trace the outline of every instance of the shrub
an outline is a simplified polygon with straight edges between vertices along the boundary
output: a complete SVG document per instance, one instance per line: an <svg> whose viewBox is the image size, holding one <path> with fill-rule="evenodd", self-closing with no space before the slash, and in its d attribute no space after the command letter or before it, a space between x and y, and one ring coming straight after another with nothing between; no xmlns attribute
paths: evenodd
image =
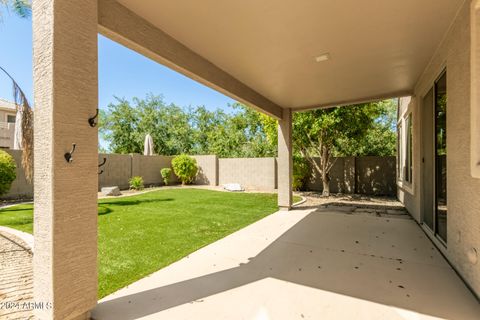
<svg viewBox="0 0 480 320"><path fill-rule="evenodd" d="M136 190L140 190L144 189L144 182L142 177L140 176L134 176L129 180L130 188L131 189Z"/></svg>
<svg viewBox="0 0 480 320"><path fill-rule="evenodd" d="M310 168L306 159L300 156L294 156L293 159L293 181L292 186L295 191L304 190L306 186L306 184L310 174Z"/></svg>
<svg viewBox="0 0 480 320"><path fill-rule="evenodd" d="M179 179L182 183L182 185L188 184L193 182L197 173L198 169L197 163L195 159L187 155L182 155L175 157L172 161L172 166L175 174Z"/></svg>
<svg viewBox="0 0 480 320"><path fill-rule="evenodd" d="M6 194L10 189L12 183L16 178L16 164L12 156L4 151L0 150L0 195Z"/></svg>
<svg viewBox="0 0 480 320"><path fill-rule="evenodd" d="M160 172L163 179L165 185L168 185L170 180L171 172L172 170L169 168L162 168Z"/></svg>

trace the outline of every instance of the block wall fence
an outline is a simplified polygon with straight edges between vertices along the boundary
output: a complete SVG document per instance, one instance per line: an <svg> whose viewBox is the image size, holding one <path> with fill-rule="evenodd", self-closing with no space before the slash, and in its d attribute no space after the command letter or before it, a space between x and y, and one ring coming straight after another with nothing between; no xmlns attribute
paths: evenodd
<svg viewBox="0 0 480 320"><path fill-rule="evenodd" d="M331 171L331 193L356 193L370 195L381 195L396 196L396 157L345 157L337 159ZM195 184L216 186L228 183L239 183L246 188L259 190L272 191L277 188L277 158L219 158L214 155L203 155L201 156L193 156L197 161L199 168ZM99 188L107 186L118 186L122 189L129 189L129 179L134 176L143 176L145 186L162 186L163 182L160 173L160 169L171 166L172 156L145 156L138 154L99 154L98 159L99 164L106 158L106 164L98 170L103 171L99 176ZM13 183L9 193L5 195L0 199L33 198L33 187L26 179L21 164L21 150L5 150L14 157L17 167L17 178ZM311 177L307 185L308 190L317 191L322 191L322 179L312 171ZM171 180L173 184L178 183L178 179L172 174Z"/></svg>

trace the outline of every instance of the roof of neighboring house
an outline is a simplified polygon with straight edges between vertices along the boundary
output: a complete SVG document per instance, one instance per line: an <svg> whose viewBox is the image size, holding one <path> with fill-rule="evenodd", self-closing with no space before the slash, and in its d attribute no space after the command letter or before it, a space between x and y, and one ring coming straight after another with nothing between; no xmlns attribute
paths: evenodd
<svg viewBox="0 0 480 320"><path fill-rule="evenodd" d="M0 110L5 111L16 112L16 106L14 102L8 101L4 99L0 98Z"/></svg>

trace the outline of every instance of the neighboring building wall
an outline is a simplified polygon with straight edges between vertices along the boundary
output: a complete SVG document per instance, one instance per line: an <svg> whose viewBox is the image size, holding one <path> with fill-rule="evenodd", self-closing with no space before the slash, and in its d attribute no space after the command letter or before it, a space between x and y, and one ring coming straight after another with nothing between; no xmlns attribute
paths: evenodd
<svg viewBox="0 0 480 320"><path fill-rule="evenodd" d="M0 122L0 148L11 149L13 149L14 145L14 139L15 125L14 123Z"/></svg>
<svg viewBox="0 0 480 320"><path fill-rule="evenodd" d="M335 163L330 172L330 191L333 193L344 193L348 194L355 193L373 195L383 195L396 196L396 157L343 157L335 159ZM312 172L312 176L307 185L308 189L316 191L322 191L323 187L321 178L316 172ZM315 162L319 163L318 157Z"/></svg>
<svg viewBox="0 0 480 320"><path fill-rule="evenodd" d="M13 149L14 143L14 138L15 124L14 122L8 123L8 116L16 116L16 108L15 104L4 100L0 98L0 148Z"/></svg>
<svg viewBox="0 0 480 320"><path fill-rule="evenodd" d="M472 138L480 142L480 137L471 137L470 132L471 101L470 96L470 75L471 71L470 54L470 1L466 1L455 21L415 88L415 97L408 104L406 100L401 106L402 110L411 109L414 113L414 173L414 181L413 190L399 188L398 196L405 204L417 221L421 221L421 188L417 187L422 185L421 175L420 134L420 117L427 116L422 114L422 99L432 86L435 80L446 67L447 71L447 178L448 182L447 191L448 195L447 246L443 246L433 235L432 239L444 253L448 259L479 297L480 295L480 262L476 262L480 248L480 179L472 177L470 163L470 142Z"/></svg>
<svg viewBox="0 0 480 320"><path fill-rule="evenodd" d="M219 159L219 184L222 185L228 183L239 183L247 188L252 188L270 190L275 189L277 180L276 159L274 158L227 158L225 159Z"/></svg>

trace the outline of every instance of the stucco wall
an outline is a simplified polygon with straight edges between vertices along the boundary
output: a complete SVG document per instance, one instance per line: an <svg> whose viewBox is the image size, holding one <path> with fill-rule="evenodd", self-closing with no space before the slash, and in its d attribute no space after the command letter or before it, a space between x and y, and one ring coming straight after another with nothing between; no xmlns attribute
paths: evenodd
<svg viewBox="0 0 480 320"><path fill-rule="evenodd" d="M219 165L218 169L219 171L219 184L222 185L228 183L239 183L248 188L253 188L271 190L276 188L276 158L226 158L218 160Z"/></svg>
<svg viewBox="0 0 480 320"><path fill-rule="evenodd" d="M416 114L415 118L426 116L421 113L422 107L421 99L426 94L442 71L447 68L447 175L448 184L447 189L448 197L447 246L445 247L432 236L433 241L437 242L438 246L473 290L480 296L480 262L472 263L473 259L480 251L480 180L472 177L470 167L470 139L480 140L480 137L470 137L470 115L471 110L470 89L470 1L466 1L450 30L417 84L415 88L415 100L411 107ZM420 206L421 200L421 192L415 187L413 192L401 191L398 196L408 206L409 210L418 220L421 216ZM421 121L414 121L415 131L414 172L420 172L421 157L419 152L421 145L419 128ZM417 186L422 183L420 174L416 174L414 178Z"/></svg>
<svg viewBox="0 0 480 320"><path fill-rule="evenodd" d="M413 123L412 128L413 132L412 136L413 144L412 152L413 162L413 176L412 183L408 183L399 178L399 168L397 168L397 197L405 206L408 212L419 222L421 218L421 172L420 168L421 164L421 144L420 140L421 136L421 116L418 104L418 97L401 97L399 103L399 119L398 123L402 125L402 131L400 132L404 146L407 138L406 118L411 114ZM403 151L402 164L407 153Z"/></svg>

